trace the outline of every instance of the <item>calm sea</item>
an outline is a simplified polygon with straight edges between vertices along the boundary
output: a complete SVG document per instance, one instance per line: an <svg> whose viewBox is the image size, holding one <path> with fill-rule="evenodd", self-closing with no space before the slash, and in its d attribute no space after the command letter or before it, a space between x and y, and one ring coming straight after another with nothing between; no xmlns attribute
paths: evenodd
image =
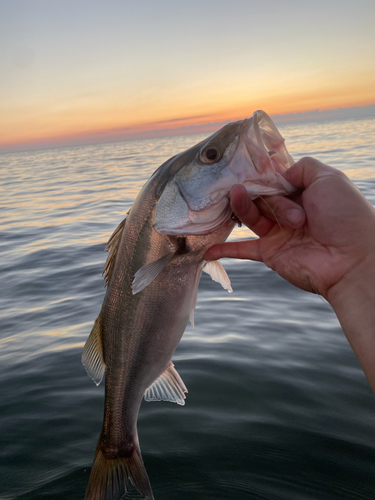
<svg viewBox="0 0 375 500"><path fill-rule="evenodd" d="M142 452L156 500L290 500L375 499L375 399L334 315L321 298L296 289L260 263L223 260L235 292L230 295L206 275L201 279L194 331L189 325L173 359L189 391L184 408L170 403L142 403L138 424ZM106 257L105 244L147 178L167 158L203 139L202 134L0 155L1 210L0 229L0 325L0 500L83 500L103 416L103 386L96 387L80 363L82 349L100 307L105 292L101 273ZM308 154L345 171L375 205L375 119L280 126L294 159ZM242 238L250 234L243 229L236 229L231 238Z"/></svg>

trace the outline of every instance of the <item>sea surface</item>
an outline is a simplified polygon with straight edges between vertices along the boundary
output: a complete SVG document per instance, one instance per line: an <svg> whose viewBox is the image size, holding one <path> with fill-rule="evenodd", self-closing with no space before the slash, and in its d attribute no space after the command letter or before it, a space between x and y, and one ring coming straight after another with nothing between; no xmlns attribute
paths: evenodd
<svg viewBox="0 0 375 500"><path fill-rule="evenodd" d="M234 290L230 295L206 275L201 278L194 329L189 325L175 353L174 362L189 391L184 407L164 402L142 403L138 424L142 452L156 500L331 500L375 498L375 398L333 312L321 297L296 289L260 263L223 259ZM0 156L0 500L83 500L103 416L104 387L96 387L81 364L81 353L105 294L101 273L106 259L105 245L146 180L164 160L200 141L205 135L190 135L175 137L5 154ZM375 205L375 119L360 120L284 125L279 127L295 160L307 154L346 172ZM235 229L230 239L252 236L246 228ZM135 491L128 498L140 498Z"/></svg>

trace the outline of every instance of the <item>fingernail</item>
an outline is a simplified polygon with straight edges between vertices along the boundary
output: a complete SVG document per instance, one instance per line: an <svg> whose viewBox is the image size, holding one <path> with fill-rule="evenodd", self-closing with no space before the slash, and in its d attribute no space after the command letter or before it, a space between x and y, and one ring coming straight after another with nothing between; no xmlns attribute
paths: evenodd
<svg viewBox="0 0 375 500"><path fill-rule="evenodd" d="M286 211L286 217L288 222L294 226L296 226L302 221L304 217L304 213L302 210L295 208Z"/></svg>

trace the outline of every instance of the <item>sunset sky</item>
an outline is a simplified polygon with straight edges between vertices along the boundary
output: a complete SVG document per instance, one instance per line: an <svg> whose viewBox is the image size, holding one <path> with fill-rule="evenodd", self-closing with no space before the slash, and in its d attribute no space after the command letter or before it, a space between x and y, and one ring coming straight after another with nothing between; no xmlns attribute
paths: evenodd
<svg viewBox="0 0 375 500"><path fill-rule="evenodd" d="M249 116L257 109L264 109L270 116L310 111L371 105L375 103L375 0L233 0L229 1L125 0L0 0L0 151L41 146L91 142L174 132L207 130L224 121Z"/></svg>

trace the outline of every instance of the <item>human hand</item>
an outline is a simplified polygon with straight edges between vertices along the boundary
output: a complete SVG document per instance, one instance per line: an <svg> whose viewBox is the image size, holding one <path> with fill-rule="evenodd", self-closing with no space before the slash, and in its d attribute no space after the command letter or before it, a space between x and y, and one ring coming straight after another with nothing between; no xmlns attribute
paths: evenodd
<svg viewBox="0 0 375 500"><path fill-rule="evenodd" d="M291 199L279 196L257 199L254 204L248 196L244 187L240 185L234 186L231 191L231 206L237 217L258 235L259 239L219 244L209 249L203 257L207 260L215 260L222 257L229 257L261 261L291 283L305 290L319 293L330 301L330 292L345 283L345 278L358 269L358 280L369 265L375 267L375 210L355 185L343 173L312 158L303 158L285 172L284 177L293 185L303 190Z"/></svg>

